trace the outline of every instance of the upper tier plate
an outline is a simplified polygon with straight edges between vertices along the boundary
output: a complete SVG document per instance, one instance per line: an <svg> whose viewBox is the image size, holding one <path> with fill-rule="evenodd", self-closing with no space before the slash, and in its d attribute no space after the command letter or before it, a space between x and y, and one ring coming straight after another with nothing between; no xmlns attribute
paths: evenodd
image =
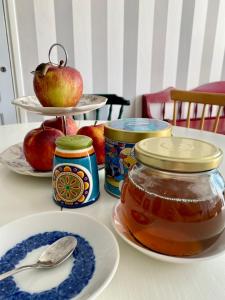
<svg viewBox="0 0 225 300"><path fill-rule="evenodd" d="M98 109L102 107L106 104L108 98L104 97L95 95L83 95L76 107L46 107L42 106L36 96L29 96L18 98L12 100L12 103L29 111L35 113L48 116L53 116L58 115L56 116L71 115L78 115L90 112L90 111Z"/></svg>

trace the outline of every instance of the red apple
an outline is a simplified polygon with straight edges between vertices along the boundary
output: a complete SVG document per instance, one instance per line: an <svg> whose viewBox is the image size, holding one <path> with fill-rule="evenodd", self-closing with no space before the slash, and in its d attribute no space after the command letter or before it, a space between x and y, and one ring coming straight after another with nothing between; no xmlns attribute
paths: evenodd
<svg viewBox="0 0 225 300"><path fill-rule="evenodd" d="M98 124L100 125L86 126L82 127L78 130L77 134L84 135L91 137L93 141L93 146L95 150L97 161L98 164L103 164L105 161L105 147L104 128L104 124Z"/></svg>
<svg viewBox="0 0 225 300"><path fill-rule="evenodd" d="M59 65L60 66L55 66L50 63L41 63L36 69L33 73L34 73L33 85L35 94L42 105L46 107L74 107L79 101L83 92L83 81L81 75L78 70L70 67Z"/></svg>
<svg viewBox="0 0 225 300"><path fill-rule="evenodd" d="M35 170L44 171L48 171L52 170L53 164L53 160L55 149L55 142L56 138L64 135L60 130L53 128L43 126L43 127L31 130L27 134L24 139L23 146L23 150L25 157L27 161Z"/></svg>
<svg viewBox="0 0 225 300"><path fill-rule="evenodd" d="M63 118L61 117L58 117L54 118L48 119L43 122L41 126L43 125L46 127L56 128L56 129L60 130L64 133L65 133L64 128ZM66 135L76 135L77 132L79 127L78 128L78 124L74 121L72 117L66 117Z"/></svg>

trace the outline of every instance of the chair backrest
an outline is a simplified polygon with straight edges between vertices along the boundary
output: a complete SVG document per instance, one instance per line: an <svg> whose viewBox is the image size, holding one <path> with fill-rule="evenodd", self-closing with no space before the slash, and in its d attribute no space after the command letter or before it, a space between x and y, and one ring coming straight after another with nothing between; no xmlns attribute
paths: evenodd
<svg viewBox="0 0 225 300"><path fill-rule="evenodd" d="M159 104L161 107L160 114L160 118L165 120L166 103L171 103L171 99L170 92L175 87L169 87L165 89L158 92L145 94L142 97L142 117L153 118L153 116L151 110L151 104ZM211 93L224 93L225 95L225 81L218 81L216 82L212 82L204 84L193 89L191 90L194 91L199 91ZM182 112L182 103L179 107L178 112L178 118L181 118ZM198 113L198 107L196 104L195 111L196 116ZM209 111L212 112L212 106L210 106Z"/></svg>
<svg viewBox="0 0 225 300"><path fill-rule="evenodd" d="M195 91L199 91L211 93L224 93L225 95L225 81L215 81L217 82L212 82L201 85L191 90Z"/></svg>
<svg viewBox="0 0 225 300"><path fill-rule="evenodd" d="M160 119L165 119L165 113L166 103L167 103L171 102L170 93L170 92L173 88L174 87L170 87L168 88L163 90L155 93L144 94L142 97L142 117L145 118L153 118L151 110L151 104L153 103L158 104L161 106L160 113Z"/></svg>
<svg viewBox="0 0 225 300"><path fill-rule="evenodd" d="M217 112L215 117L209 116L208 119L213 122L213 130L211 131L217 132L219 122L221 115L222 110L225 105L225 94L217 92L212 93L200 91L196 89L191 91L186 91L182 90L172 89L170 92L171 99L174 101L173 110L173 125L177 125L177 116L178 106L180 103L187 102L188 104L186 123L186 127L190 127L192 119L191 113L192 103L197 104L202 104L203 106L200 120L199 129L204 129L204 125L206 117L206 109L207 105L213 106L214 105L218 106ZM196 113L193 118L197 119Z"/></svg>
<svg viewBox="0 0 225 300"><path fill-rule="evenodd" d="M119 106L119 112L117 118L118 119L122 118L123 113L124 109L124 106L129 106L130 104L130 100L128 100L115 94L95 94L97 95L105 97L108 99L106 105L110 106L109 107L108 115L107 116L107 120L111 120L114 106ZM100 111L98 108L96 111L96 115L95 119L98 120L99 120L99 115ZM83 115L85 121L87 119L87 115L85 114Z"/></svg>
<svg viewBox="0 0 225 300"><path fill-rule="evenodd" d="M172 122L173 108L173 102L171 99L171 91L176 88L170 87L166 89L155 93L144 94L142 97L142 117L146 117L151 118L155 117L169 121L168 120ZM218 81L201 85L190 91L213 93L220 94L225 94L225 81ZM205 110L206 116L204 123L204 130L214 131L214 128L212 124L216 117L215 110L214 106L211 104L207 106L207 113ZM199 128L201 123L201 119L199 118L203 104L195 103L193 106L193 113L190 120L190 127L195 128ZM177 109L177 119L176 124L179 126L186 126L186 120L184 117L187 109L187 103L179 102ZM222 114L223 115L220 119L218 130L217 132L225 134L225 108L224 106ZM158 106L157 110L153 106ZM161 113L158 113L159 108ZM155 112L157 111L157 115Z"/></svg>

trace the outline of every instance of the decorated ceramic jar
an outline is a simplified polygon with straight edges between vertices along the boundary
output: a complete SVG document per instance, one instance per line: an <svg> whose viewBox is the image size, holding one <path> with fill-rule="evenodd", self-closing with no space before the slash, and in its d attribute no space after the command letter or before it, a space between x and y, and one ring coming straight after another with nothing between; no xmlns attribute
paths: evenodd
<svg viewBox="0 0 225 300"><path fill-rule="evenodd" d="M92 204L99 198L99 178L96 157L92 143L92 139L86 136L80 135L75 136L62 136L56 140L56 147L54 159L53 178L52 177L53 191L53 199L60 207L77 208Z"/></svg>
<svg viewBox="0 0 225 300"><path fill-rule="evenodd" d="M188 138L178 137L166 137L162 138L154 138L142 140L135 145L135 156L138 162L129 172L122 188L121 203L121 219L123 223L129 230L136 240L146 247L159 253L174 256L190 256L197 255L211 246L220 236L224 230L225 226L225 201L224 197L225 187L225 183L223 178L218 169L223 156L222 150L214 145L207 142Z"/></svg>
<svg viewBox="0 0 225 300"><path fill-rule="evenodd" d="M139 118L128 118L126 119L121 119L112 121L106 124L104 132L105 136L105 188L107 192L119 198L120 196L120 192L123 181L129 169L136 163L136 159L132 155L132 150L136 142L149 137L162 137L171 136L172 126L167 122L155 119Z"/></svg>

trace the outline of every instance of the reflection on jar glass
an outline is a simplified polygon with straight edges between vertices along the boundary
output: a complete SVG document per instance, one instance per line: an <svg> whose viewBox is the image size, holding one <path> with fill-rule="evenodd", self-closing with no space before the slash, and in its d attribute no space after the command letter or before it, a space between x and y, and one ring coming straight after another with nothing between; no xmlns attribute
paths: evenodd
<svg viewBox="0 0 225 300"><path fill-rule="evenodd" d="M156 138L147 144L147 148L143 147L143 141L139 142L135 147L137 158L139 162L130 171L123 185L121 199L121 204L123 221L137 240L150 249L164 254L178 256L189 256L198 254L215 242L224 229L225 225L224 198L224 181L217 168L222 158L222 154L221 150L208 143L203 145L201 141L177 138ZM160 143L165 145L166 139L168 140L172 153L172 158L167 149L167 155L162 158L165 151L161 152ZM182 154L178 151L175 156L173 151L175 146L176 149L184 149L191 140L192 153L185 151ZM196 146L201 148L201 154L196 150ZM201 146L205 146L206 148L204 153ZM152 149L147 154L146 149ZM161 169L156 169L159 164ZM157 144L157 148L152 144ZM205 162L201 164L201 159Z"/></svg>

